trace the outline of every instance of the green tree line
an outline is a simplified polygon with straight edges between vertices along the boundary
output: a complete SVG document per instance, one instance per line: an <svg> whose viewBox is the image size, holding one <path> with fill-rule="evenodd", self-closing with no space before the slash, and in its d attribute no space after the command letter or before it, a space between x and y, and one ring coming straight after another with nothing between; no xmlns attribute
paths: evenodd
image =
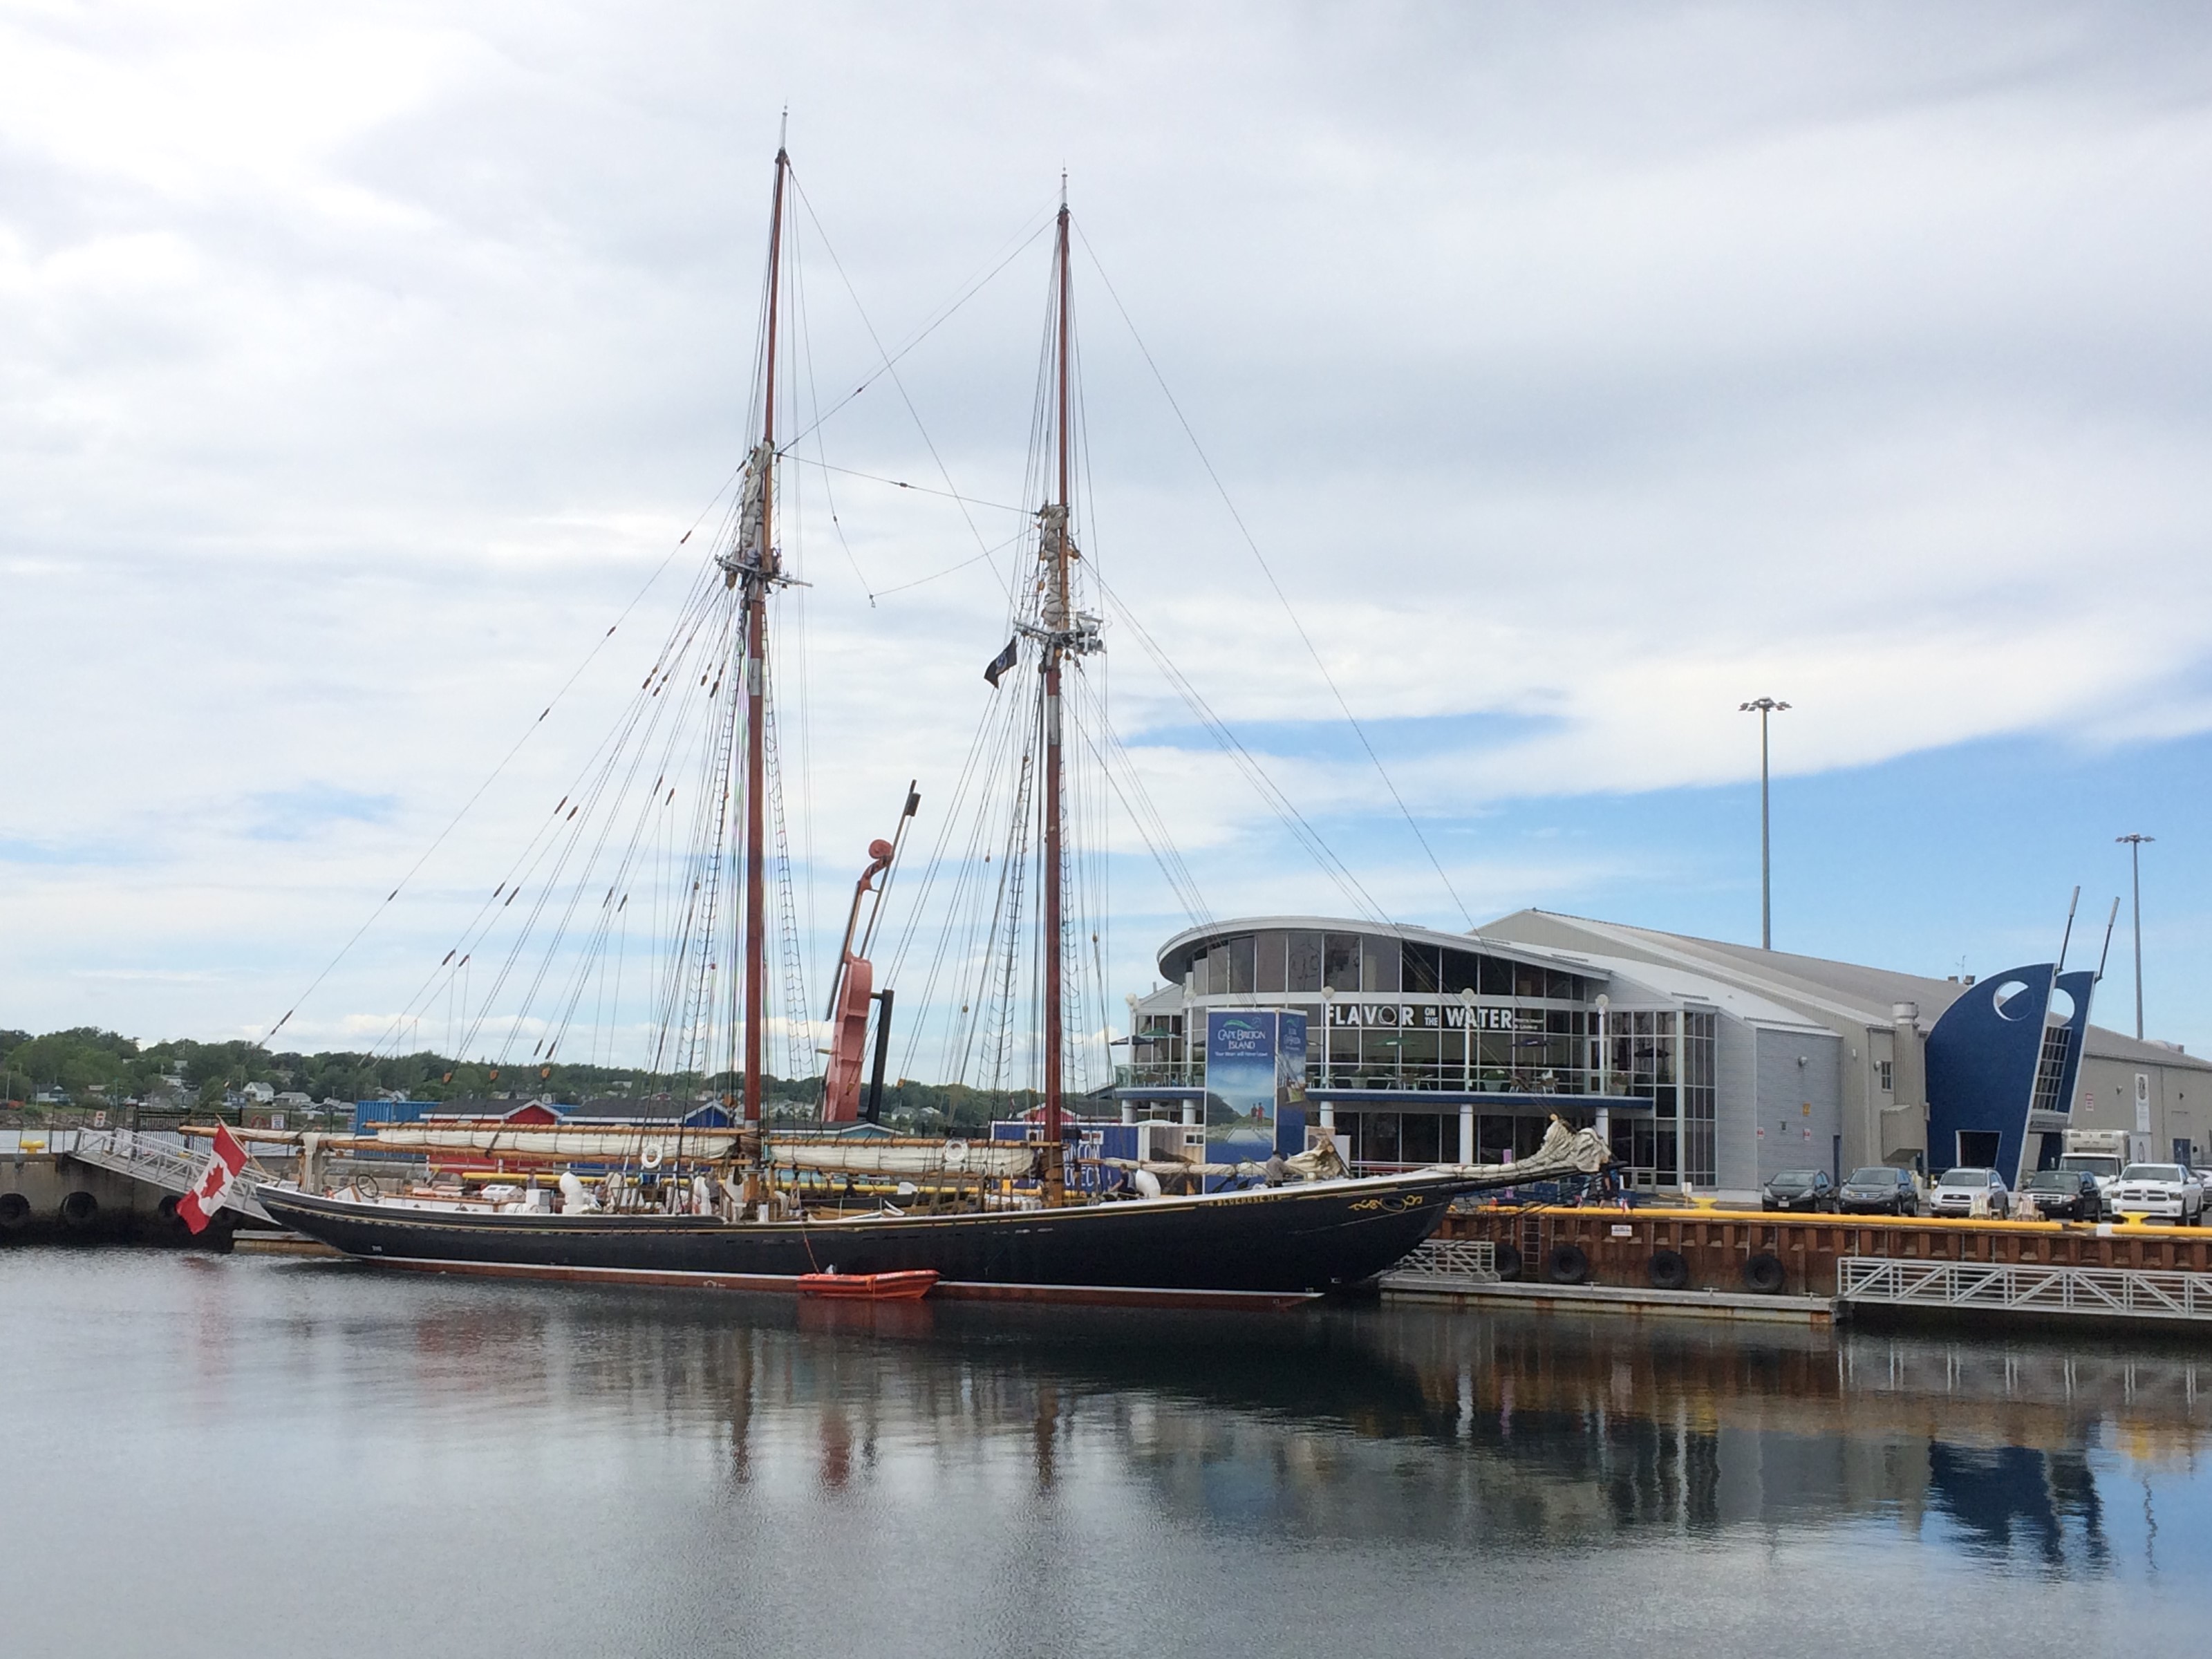
<svg viewBox="0 0 2212 1659"><path fill-rule="evenodd" d="M179 1040L149 1044L90 1026L37 1035L0 1028L0 1100L17 1107L37 1093L58 1089L77 1107L158 1099L211 1109L247 1083L349 1103L398 1093L410 1099L442 1102L505 1097L524 1100L550 1096L557 1105L574 1106L594 1098L670 1094L680 1099L737 1092L741 1080L729 1073L656 1075L629 1068L570 1064L499 1067L449 1058L428 1050L399 1056L343 1051L276 1053L244 1040L215 1042ZM1034 1092L995 1091L902 1079L884 1088L884 1121L925 1131L972 1132L1035 1105ZM811 1116L819 1108L820 1078L783 1079L763 1073L763 1095L769 1116L787 1121Z"/></svg>

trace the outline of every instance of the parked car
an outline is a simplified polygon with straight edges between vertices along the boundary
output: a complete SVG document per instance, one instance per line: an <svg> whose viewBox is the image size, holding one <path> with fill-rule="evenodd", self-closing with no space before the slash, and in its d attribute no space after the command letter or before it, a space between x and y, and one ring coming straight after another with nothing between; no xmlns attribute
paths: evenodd
<svg viewBox="0 0 2212 1659"><path fill-rule="evenodd" d="M2141 1215L2185 1226L2201 1225L2205 1210L2206 1192L2185 1166L2176 1164L2132 1164L2127 1166L2109 1194L2112 1208L2116 1214Z"/></svg>
<svg viewBox="0 0 2212 1659"><path fill-rule="evenodd" d="M2067 1219L2094 1222L2105 1214L2105 1202L2096 1174L2088 1170L2057 1168L2034 1171L2024 1181L2020 1193L2024 1219L2033 1211L2046 1219Z"/></svg>
<svg viewBox="0 0 2212 1659"><path fill-rule="evenodd" d="M1839 1208L1845 1212L1887 1212L1899 1215L1919 1215L1921 1208L1919 1188L1911 1170L1881 1164L1855 1170L1838 1189Z"/></svg>
<svg viewBox="0 0 2212 1659"><path fill-rule="evenodd" d="M1762 1211L1785 1211L1836 1212L1838 1202L1835 1185L1826 1171L1814 1169L1780 1171L1765 1183L1761 1194Z"/></svg>
<svg viewBox="0 0 2212 1659"><path fill-rule="evenodd" d="M1929 1208L1936 1215L1966 1215L1972 1213L1977 1200L1985 1200L1987 1214L2006 1219L2012 1210L2009 1188L1996 1170L1989 1168L1963 1167L1948 1170L1936 1182Z"/></svg>

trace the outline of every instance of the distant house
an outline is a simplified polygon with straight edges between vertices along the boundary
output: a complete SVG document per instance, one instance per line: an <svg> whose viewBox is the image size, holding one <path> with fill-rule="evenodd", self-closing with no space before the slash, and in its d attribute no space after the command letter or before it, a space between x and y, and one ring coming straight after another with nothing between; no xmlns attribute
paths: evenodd
<svg viewBox="0 0 2212 1659"><path fill-rule="evenodd" d="M266 1106L271 1104L276 1096L272 1085L262 1083L250 1082L243 1085L240 1092L244 1102L252 1105Z"/></svg>
<svg viewBox="0 0 2212 1659"><path fill-rule="evenodd" d="M270 1103L279 1111L306 1111L313 1109L314 1103L309 1095L298 1091L283 1091L275 1094Z"/></svg>

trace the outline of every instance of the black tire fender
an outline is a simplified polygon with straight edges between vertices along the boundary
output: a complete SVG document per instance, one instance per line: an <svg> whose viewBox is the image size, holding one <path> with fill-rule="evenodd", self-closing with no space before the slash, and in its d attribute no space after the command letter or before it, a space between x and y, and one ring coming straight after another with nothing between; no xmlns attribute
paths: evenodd
<svg viewBox="0 0 2212 1659"><path fill-rule="evenodd" d="M98 1218L100 1206L95 1195L79 1188L69 1194L62 1200L59 1213L64 1225L74 1230L82 1230L92 1224Z"/></svg>
<svg viewBox="0 0 2212 1659"><path fill-rule="evenodd" d="M1557 1245L1550 1251L1546 1260L1546 1272L1552 1283L1563 1285L1577 1285L1584 1283L1589 1276L1589 1263L1586 1254L1581 1248L1571 1243Z"/></svg>
<svg viewBox="0 0 2212 1659"><path fill-rule="evenodd" d="M1656 1252L1649 1261L1647 1271L1650 1284L1659 1290L1677 1291L1685 1288L1689 1278L1688 1265L1685 1257L1678 1251L1662 1249Z"/></svg>
<svg viewBox="0 0 2212 1659"><path fill-rule="evenodd" d="M32 1208L29 1200L21 1192L0 1193L0 1231L18 1231L28 1225L32 1218Z"/></svg>
<svg viewBox="0 0 2212 1659"><path fill-rule="evenodd" d="M1786 1271L1781 1260L1771 1253L1761 1252L1749 1256L1743 1268L1743 1281L1748 1289L1760 1294L1773 1294L1782 1291L1786 1279Z"/></svg>
<svg viewBox="0 0 2212 1659"><path fill-rule="evenodd" d="M1493 1267L1498 1279L1504 1283L1520 1280L1525 1267L1520 1249L1510 1243L1499 1243L1493 1248Z"/></svg>

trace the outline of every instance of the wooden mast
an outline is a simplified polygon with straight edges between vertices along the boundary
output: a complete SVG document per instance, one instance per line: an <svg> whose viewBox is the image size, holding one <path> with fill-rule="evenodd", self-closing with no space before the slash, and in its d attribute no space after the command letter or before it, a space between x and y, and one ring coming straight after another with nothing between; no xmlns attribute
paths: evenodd
<svg viewBox="0 0 2212 1659"><path fill-rule="evenodd" d="M1064 1201L1063 1022L1064 920L1062 884L1063 771L1061 707L1061 660L1073 619L1070 592L1069 380L1069 212L1064 195L1057 219L1056 271L1056 512L1048 515L1049 603L1042 620L1048 631L1044 653L1043 926L1044 933L1043 1035L1044 1140L1046 1145L1045 1201L1055 1205Z"/></svg>
<svg viewBox="0 0 2212 1659"><path fill-rule="evenodd" d="M748 1157L746 1202L758 1202L763 1052L765 933L764 766L766 598L778 574L779 562L773 543L773 481L781 233L788 157L781 135L775 158L764 344L764 382L762 438L755 454L759 505L754 559L744 567L746 739L743 1116Z"/></svg>

